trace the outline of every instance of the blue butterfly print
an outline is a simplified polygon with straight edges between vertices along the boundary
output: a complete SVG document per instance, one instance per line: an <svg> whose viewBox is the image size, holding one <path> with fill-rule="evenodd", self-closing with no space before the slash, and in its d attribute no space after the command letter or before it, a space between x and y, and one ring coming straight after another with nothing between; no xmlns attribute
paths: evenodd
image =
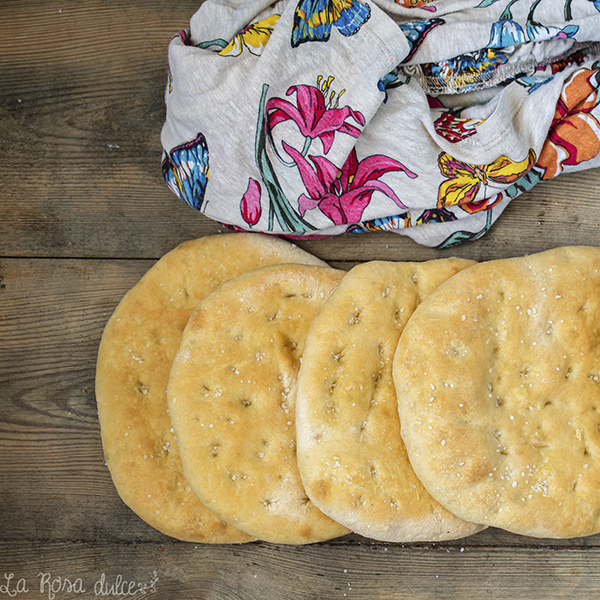
<svg viewBox="0 0 600 600"><path fill-rule="evenodd" d="M408 62L414 55L430 31L436 27L445 23L444 19L438 18L432 18L434 19L422 20L418 20L404 24L400 24L400 28L405 35L409 43L410 49L409 54L401 61L404 63Z"/></svg>
<svg viewBox="0 0 600 600"><path fill-rule="evenodd" d="M162 170L164 179L168 186L178 197L197 210L202 210L204 202L204 197L209 175L209 152L204 134L199 133L195 139L172 149L162 162Z"/></svg>
<svg viewBox="0 0 600 600"><path fill-rule="evenodd" d="M370 18L371 12L370 6L357 0L300 0L295 10L291 43L292 47L297 47L304 42L313 41L328 41L333 25L345 36L351 36L357 33L363 24Z"/></svg>
<svg viewBox="0 0 600 600"><path fill-rule="evenodd" d="M368 220L362 223L362 227L351 231L347 231L346 233L351 233L377 231L397 231L411 226L411 219L409 211L401 214Z"/></svg>
<svg viewBox="0 0 600 600"><path fill-rule="evenodd" d="M388 95L387 90L396 88L409 83L412 76L403 74L400 68L396 67L394 70L387 74L378 81L378 89L384 93L384 98L383 102L386 103L388 99Z"/></svg>

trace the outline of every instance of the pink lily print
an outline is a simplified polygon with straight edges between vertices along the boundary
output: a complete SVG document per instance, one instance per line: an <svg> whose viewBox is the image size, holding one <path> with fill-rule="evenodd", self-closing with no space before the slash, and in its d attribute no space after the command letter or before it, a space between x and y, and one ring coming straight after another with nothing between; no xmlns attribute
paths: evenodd
<svg viewBox="0 0 600 600"><path fill-rule="evenodd" d="M277 124L290 120L294 121L305 138L305 143L302 153L305 157L313 140L319 138L322 142L324 154L327 154L333 144L335 133L339 132L358 138L360 134L360 129L349 121L350 119L362 127L365 123L365 117L359 112L354 110L348 106L339 107L339 100L345 90L336 95L334 91L329 92L334 78L330 77L325 81L321 75L317 80L317 87L308 85L291 86L287 91L287 96L296 95L296 104L281 98L272 98L267 101L266 106L268 127L271 131Z"/></svg>
<svg viewBox="0 0 600 600"><path fill-rule="evenodd" d="M298 199L299 211L302 216L308 211L318 208L336 225L352 224L360 222L365 208L369 205L373 193L378 192L382 193L392 200L401 208L407 208L388 185L379 179L387 173L394 171L403 171L409 178L418 177L398 161L383 155L368 156L359 162L354 148L341 170L325 157L309 155L310 163L300 152L283 142L285 150L297 165L308 195L302 194Z"/></svg>
<svg viewBox="0 0 600 600"><path fill-rule="evenodd" d="M251 227L257 224L260 219L262 213L261 200L261 188L259 182L252 178L249 178L248 187L241 200L240 205L240 210L242 217L247 224Z"/></svg>

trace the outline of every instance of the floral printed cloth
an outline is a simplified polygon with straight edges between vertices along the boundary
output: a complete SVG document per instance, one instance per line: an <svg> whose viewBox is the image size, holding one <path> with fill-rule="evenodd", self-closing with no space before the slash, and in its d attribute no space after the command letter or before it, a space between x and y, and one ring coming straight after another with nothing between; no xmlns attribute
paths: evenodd
<svg viewBox="0 0 600 600"><path fill-rule="evenodd" d="M190 29L177 33L170 44L162 170L167 185L190 206L235 230L257 231L292 237L327 236L377 230L400 232L425 245L442 248L483 236L510 201L539 182L569 171L600 167L600 0L286 0L206 0L191 20Z"/></svg>

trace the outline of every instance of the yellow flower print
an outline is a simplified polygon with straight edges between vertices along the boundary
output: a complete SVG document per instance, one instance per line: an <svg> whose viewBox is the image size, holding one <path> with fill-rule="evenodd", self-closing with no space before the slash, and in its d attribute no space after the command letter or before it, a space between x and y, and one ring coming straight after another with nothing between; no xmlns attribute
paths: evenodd
<svg viewBox="0 0 600 600"><path fill-rule="evenodd" d="M520 162L516 162L505 156L501 156L492 163L485 165L475 165L461 162L444 152L438 156L438 165L441 172L447 179L439 186L437 208L459 205L470 212L474 212L475 205L475 199L482 185L489 186L491 182L503 185L512 184L530 170L535 163L536 157L535 153L531 148L526 158Z"/></svg>
<svg viewBox="0 0 600 600"><path fill-rule="evenodd" d="M226 56L239 56L242 52L245 45L249 52L257 56L260 56L270 38L272 31L280 16L277 13L249 25L240 31L219 53L219 55Z"/></svg>

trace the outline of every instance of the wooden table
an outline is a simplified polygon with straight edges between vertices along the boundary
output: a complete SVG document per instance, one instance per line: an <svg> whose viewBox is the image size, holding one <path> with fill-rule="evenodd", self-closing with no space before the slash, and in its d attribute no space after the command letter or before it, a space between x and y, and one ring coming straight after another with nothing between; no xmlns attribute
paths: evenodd
<svg viewBox="0 0 600 600"><path fill-rule="evenodd" d="M120 596L143 587L135 596L165 599L363 599L600 598L600 536L560 541L535 540L492 529L456 542L408 545L377 543L354 536L305 547L289 547L258 543L220 547L177 542L150 528L121 503L104 464L94 394L95 357L103 328L121 297L160 256L184 240L219 232L219 226L189 209L168 190L161 177L159 132L164 118L163 92L167 79L166 48L172 35L187 25L200 0L29 0L3 0L0 16L0 597L64 599ZM600 245L600 171L558 177L515 200L485 238L445 252L423 248L401 236L382 233L299 243L303 248L342 269L368 259L417 260L454 255L481 260L521 255L568 244Z"/></svg>

